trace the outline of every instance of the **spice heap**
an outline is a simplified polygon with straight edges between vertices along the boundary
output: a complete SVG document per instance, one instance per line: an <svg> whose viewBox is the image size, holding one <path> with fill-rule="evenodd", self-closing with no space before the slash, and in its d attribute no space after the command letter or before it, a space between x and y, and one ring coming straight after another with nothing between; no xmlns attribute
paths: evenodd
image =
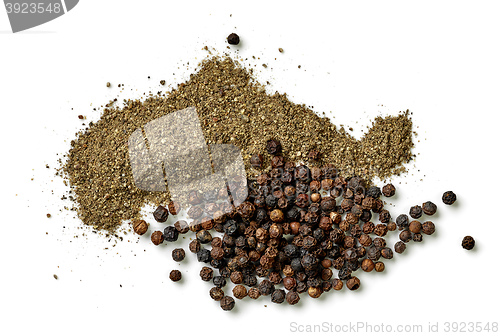
<svg viewBox="0 0 500 336"><path fill-rule="evenodd" d="M310 297L317 298L332 289L341 290L344 285L351 290L360 288L361 280L355 275L357 270L382 272L386 268L383 259L393 259L393 251L403 254L409 241L422 242L423 234L431 235L436 231L433 221L418 222L423 215L432 216L437 212L437 206L430 201L411 207L409 211L411 221L407 214L400 214L395 220L384 206L383 198L394 197L396 190L393 184L388 184L381 188L368 184L363 178L356 176L345 178L330 164L310 167L284 160L280 141L272 139L266 142L268 154L272 156L270 170L241 185L248 193L246 200L236 208L219 200L229 191L225 188L217 193L201 194L195 191L191 193L188 214L192 222L179 221L161 231L153 232L152 239L154 243L177 240L180 234L195 232L197 237L189 243L189 250L196 255L199 262L205 263L200 272L202 281L212 281L214 285L208 295L218 302L223 310L231 310L235 305L235 299L242 299L247 296L253 299L269 295L272 302L279 304L285 301L292 305L299 303L301 293L307 292ZM391 231L400 230L399 241L392 248L388 246L384 237ZM165 207L160 206L155 212L155 218L161 222L169 214ZM229 280L235 285L231 295L223 292ZM174 250L172 255L175 260L182 260L185 253ZM259 154L251 159L258 169ZM465 248L471 246L468 239ZM164 237L158 242L156 236Z"/></svg>
<svg viewBox="0 0 500 336"><path fill-rule="evenodd" d="M67 161L63 167L63 175L69 180L79 218L86 224L98 229L113 231L125 220L137 218L140 210L146 203L165 204L170 198L169 193L143 191L135 186L130 166L127 141L133 132L147 123L169 113L191 107L196 108L207 144L232 144L240 148L249 177L255 176L260 172L253 168L249 159L254 154L264 152L266 139L272 137L278 138L287 150L284 159L320 165L333 164L345 179L355 175L370 180L376 176L382 179L405 170L402 165L412 160L412 122L408 112L384 118L376 118L370 131L359 141L351 136L342 128L338 129L328 118L321 118L306 106L292 103L285 94L267 94L264 86L255 81L251 72L229 58L212 57L203 61L198 71L190 76L189 80L166 94L150 97L143 101L127 100L123 108L116 107L111 103L107 105L99 121L92 123L72 141ZM261 158L264 168L270 165L270 157L266 155Z"/></svg>

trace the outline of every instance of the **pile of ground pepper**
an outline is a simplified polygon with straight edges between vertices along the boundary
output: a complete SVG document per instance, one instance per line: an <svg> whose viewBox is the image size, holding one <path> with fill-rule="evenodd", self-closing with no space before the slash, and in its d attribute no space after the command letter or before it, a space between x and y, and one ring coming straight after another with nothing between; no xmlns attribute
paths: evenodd
<svg viewBox="0 0 500 336"><path fill-rule="evenodd" d="M86 224L100 230L114 231L123 221L139 217L140 209L146 204L165 204L170 198L169 192L148 192L135 187L129 161L128 138L138 128L153 120L169 113L190 107L196 108L207 144L232 144L240 148L248 176L253 177L262 173L248 164L252 154L265 152L266 141L273 137L281 142L286 160L307 163L312 166L332 163L344 177L358 175L369 181L376 177L383 179L404 171L402 164L412 161L412 121L408 111L393 116L376 118L367 134L359 141L332 123L329 118L319 116L307 106L291 102L285 93L267 94L264 86L254 80L252 72L228 57L211 56L200 63L198 70L184 83L167 93L149 97L144 100L127 100L122 108L108 104L99 120L77 134L77 138L71 142L71 148L62 167L62 174L70 184L79 218ZM263 170L270 168L270 156L264 156ZM319 156L309 157L310 150L319 151Z"/></svg>

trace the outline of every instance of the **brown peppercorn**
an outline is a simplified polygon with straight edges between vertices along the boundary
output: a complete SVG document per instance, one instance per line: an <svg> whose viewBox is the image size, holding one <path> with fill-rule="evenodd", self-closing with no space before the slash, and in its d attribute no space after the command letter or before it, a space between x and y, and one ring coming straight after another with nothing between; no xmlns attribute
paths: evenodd
<svg viewBox="0 0 500 336"><path fill-rule="evenodd" d="M282 281L282 277L281 277L279 272L273 271L274 272L270 272L268 276L269 281L275 285L277 285L281 283Z"/></svg>
<svg viewBox="0 0 500 336"><path fill-rule="evenodd" d="M200 273L199 273L202 280L207 282L211 280L212 280L213 276L213 270L209 267L204 266L200 271Z"/></svg>
<svg viewBox="0 0 500 336"><path fill-rule="evenodd" d="M366 272L371 272L375 267L375 263L370 259L363 259L362 263L361 264L361 269Z"/></svg>
<svg viewBox="0 0 500 336"><path fill-rule="evenodd" d="M196 238L189 243L189 250L193 253L198 253L200 251L201 247L201 244Z"/></svg>
<svg viewBox="0 0 500 336"><path fill-rule="evenodd" d="M422 223L422 231L424 234L431 235L435 232L435 227L434 223L430 221L425 221L427 222Z"/></svg>
<svg viewBox="0 0 500 336"><path fill-rule="evenodd" d="M385 239L378 237L377 237L373 239L373 245L378 248L380 249L386 246L386 242Z"/></svg>
<svg viewBox="0 0 500 336"><path fill-rule="evenodd" d="M375 263L375 271L378 272L383 272L385 269L385 264L383 262L379 261Z"/></svg>
<svg viewBox="0 0 500 336"><path fill-rule="evenodd" d="M423 238L422 234L420 233L414 233L413 236L413 238L412 238L414 242L422 242Z"/></svg>
<svg viewBox="0 0 500 336"><path fill-rule="evenodd" d="M474 248L475 246L475 241L473 237L469 236L465 236L462 241L462 247L467 250L470 250Z"/></svg>
<svg viewBox="0 0 500 336"><path fill-rule="evenodd" d="M300 296L297 292L293 291L289 291L286 295L286 300L290 305L294 305L298 303L300 300Z"/></svg>
<svg viewBox="0 0 500 336"><path fill-rule="evenodd" d="M310 197L311 201L311 202L315 203L319 203L321 201L321 197L322 198L320 193L312 193Z"/></svg>
<svg viewBox="0 0 500 336"><path fill-rule="evenodd" d="M343 283L340 279L336 278L332 280L333 288L334 290L338 290L337 291L342 289L343 287Z"/></svg>
<svg viewBox="0 0 500 336"><path fill-rule="evenodd" d="M448 191L444 193L442 197L442 200L444 204L451 205L456 201L456 197L455 193L451 191Z"/></svg>
<svg viewBox="0 0 500 336"><path fill-rule="evenodd" d="M321 262L320 262L322 267L327 268L333 267L332 266L332 261L330 259L324 258L326 259L321 260Z"/></svg>
<svg viewBox="0 0 500 336"><path fill-rule="evenodd" d="M374 198L369 196L367 197L365 197L362 202L361 205L363 209L369 210L373 209L374 205Z"/></svg>
<svg viewBox="0 0 500 336"><path fill-rule="evenodd" d="M368 234L372 233L374 231L375 227L374 223L370 222L365 222L362 227L363 233Z"/></svg>
<svg viewBox="0 0 500 336"><path fill-rule="evenodd" d="M239 284L235 286L232 291L235 298L240 299L242 299L247 296L247 290L245 286Z"/></svg>
<svg viewBox="0 0 500 336"><path fill-rule="evenodd" d="M382 200L378 198L376 199L374 199L374 205L372 209L372 211L376 213L380 213L382 210L384 206L384 204Z"/></svg>
<svg viewBox="0 0 500 336"><path fill-rule="evenodd" d="M383 224L377 224L373 232L378 236L385 236L387 234L388 230L387 226Z"/></svg>
<svg viewBox="0 0 500 336"><path fill-rule="evenodd" d="M224 296L220 301L220 307L225 311L229 311L233 309L235 305L235 302L233 298L229 296Z"/></svg>
<svg viewBox="0 0 500 336"><path fill-rule="evenodd" d="M274 139L269 139L266 144L266 148L267 152L271 155L277 155L281 153L282 152L282 148L281 144L278 140Z"/></svg>
<svg viewBox="0 0 500 336"><path fill-rule="evenodd" d="M243 202L238 208L238 212L242 218L248 219L252 217L255 212L255 206L251 203L247 201L245 202Z"/></svg>
<svg viewBox="0 0 500 336"><path fill-rule="evenodd" d="M184 234L188 232L189 231L189 227L188 223L184 220L179 220L180 221L176 221L174 224L175 229L181 234Z"/></svg>
<svg viewBox="0 0 500 336"><path fill-rule="evenodd" d="M181 280L182 276L181 272L178 270L172 270L169 276L170 280L176 282Z"/></svg>
<svg viewBox="0 0 500 336"><path fill-rule="evenodd" d="M219 260L223 259L224 255L224 249L221 247L212 247L211 251L210 252L211 257L215 260Z"/></svg>
<svg viewBox="0 0 500 336"><path fill-rule="evenodd" d="M320 287L309 287L308 292L309 296L312 298L319 298L323 292L322 288Z"/></svg>
<svg viewBox="0 0 500 336"><path fill-rule="evenodd" d="M331 212L330 215L330 219L332 220L333 224L337 224L336 225L340 223L342 218L340 214L337 212Z"/></svg>
<svg viewBox="0 0 500 336"><path fill-rule="evenodd" d="M274 168L283 168L284 164L284 160L283 156L279 155L275 155L271 160L271 167Z"/></svg>
<svg viewBox="0 0 500 336"><path fill-rule="evenodd" d="M232 273L231 271L230 280L235 284L239 284L243 283L243 279L244 277L242 273L243 272L237 271L233 271Z"/></svg>
<svg viewBox="0 0 500 336"><path fill-rule="evenodd" d="M437 210L437 206L432 202L430 201L428 201L422 204L422 209L425 214L431 216L435 214Z"/></svg>
<svg viewBox="0 0 500 336"><path fill-rule="evenodd" d="M263 156L260 154L254 154L250 159L250 163L252 166L252 167L260 169L262 166L263 160Z"/></svg>
<svg viewBox="0 0 500 336"><path fill-rule="evenodd" d="M362 246L367 247L371 245L372 244L372 240L370 236L367 234L361 234L359 238L358 237L358 241Z"/></svg>
<svg viewBox="0 0 500 336"><path fill-rule="evenodd" d="M409 230L413 233L420 233L420 232L422 229L422 225L419 221L413 220L415 221L411 221L409 225Z"/></svg>
<svg viewBox="0 0 500 336"><path fill-rule="evenodd" d="M185 259L185 253L184 249L180 248L177 248L172 251L172 257L174 261L179 262Z"/></svg>
<svg viewBox="0 0 500 336"><path fill-rule="evenodd" d="M396 223L391 221L391 222L388 223L387 226L388 231L394 231L398 228L397 227Z"/></svg>
<svg viewBox="0 0 500 336"><path fill-rule="evenodd" d="M292 290L297 286L297 282L295 278L291 277L286 277L284 278L283 279L283 284L286 290Z"/></svg>
<svg viewBox="0 0 500 336"><path fill-rule="evenodd" d="M418 206L420 205L416 205L411 207L409 213L412 218L417 219L421 217L422 215L422 207Z"/></svg>
<svg viewBox="0 0 500 336"><path fill-rule="evenodd" d="M385 247L381 249L381 256L385 259L392 259L393 257L393 252L390 248L386 247Z"/></svg>
<svg viewBox="0 0 500 336"><path fill-rule="evenodd" d="M300 224L299 222L291 222L290 225L291 233L292 235L296 235L299 234L299 230L301 225Z"/></svg>
<svg viewBox="0 0 500 336"><path fill-rule="evenodd" d="M176 215L180 212L181 208L180 204L178 202L172 201L168 204L168 209L171 214L175 216Z"/></svg>
<svg viewBox="0 0 500 336"><path fill-rule="evenodd" d="M224 296L224 291L220 288L216 287L212 287L214 288L211 288L209 293L211 298L216 301L220 301Z"/></svg>
<svg viewBox="0 0 500 336"><path fill-rule="evenodd" d="M379 220L383 223L388 223L390 221L391 217L391 216L388 210L381 210L379 214Z"/></svg>
<svg viewBox="0 0 500 336"><path fill-rule="evenodd" d="M353 290L357 290L360 286L360 279L355 276L354 276L347 280L347 281L346 285L348 289Z"/></svg>
<svg viewBox="0 0 500 336"><path fill-rule="evenodd" d="M160 231L156 231L152 233L151 237L151 241L152 241L154 245L158 245L162 244L164 240L163 233Z"/></svg>
<svg viewBox="0 0 500 336"><path fill-rule="evenodd" d="M395 252L400 254L404 252L406 249L406 244L402 241L397 241L394 246L394 250Z"/></svg>
<svg viewBox="0 0 500 336"><path fill-rule="evenodd" d="M396 189L394 185L389 183L390 184L386 184L382 189L382 194L386 197L391 197L395 195L395 193Z"/></svg>
<svg viewBox="0 0 500 336"><path fill-rule="evenodd" d="M162 223L166 221L167 221L168 217L169 214L167 209L164 207L160 205L153 213L153 216L157 222L161 222Z"/></svg>
<svg viewBox="0 0 500 336"><path fill-rule="evenodd" d="M410 241L412 239L412 235L410 231L408 230L403 230L400 232L399 239L402 241L406 243Z"/></svg>
<svg viewBox="0 0 500 336"><path fill-rule="evenodd" d="M258 288L253 287L249 289L247 295L252 299L257 299L261 296L260 292Z"/></svg>
<svg viewBox="0 0 500 336"><path fill-rule="evenodd" d="M133 220L132 223L133 229L136 234L141 235L145 234L147 232L148 228L148 223L143 220Z"/></svg>
<svg viewBox="0 0 500 336"><path fill-rule="evenodd" d="M333 275L333 271L331 269L327 268L326 268L322 270L321 275L321 279L325 281L330 280Z"/></svg>
<svg viewBox="0 0 500 336"><path fill-rule="evenodd" d="M275 209L273 210L272 210L269 216L269 217L272 221L276 223L280 223L284 221L284 216L283 212L279 209Z"/></svg>

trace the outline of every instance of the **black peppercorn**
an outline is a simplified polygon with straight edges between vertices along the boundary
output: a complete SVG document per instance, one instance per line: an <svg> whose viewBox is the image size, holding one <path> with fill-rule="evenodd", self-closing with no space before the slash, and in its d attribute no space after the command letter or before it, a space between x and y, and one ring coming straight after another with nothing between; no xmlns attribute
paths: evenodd
<svg viewBox="0 0 500 336"><path fill-rule="evenodd" d="M379 198L381 194L381 191L379 187L375 186L370 186L372 187L369 187L366 193L366 196L369 197L375 198Z"/></svg>
<svg viewBox="0 0 500 336"><path fill-rule="evenodd" d="M388 223L390 221L391 217L391 216L388 210L381 210L379 214L379 220L383 223Z"/></svg>
<svg viewBox="0 0 500 336"><path fill-rule="evenodd" d="M223 288L226 284L226 279L222 276L217 276L213 277L213 283L216 287Z"/></svg>
<svg viewBox="0 0 500 336"><path fill-rule="evenodd" d="M346 285L348 289L353 290L357 290L360 286L360 279L354 276L348 280L347 281Z"/></svg>
<svg viewBox="0 0 500 336"><path fill-rule="evenodd" d="M233 298L229 296L224 296L220 301L220 305L223 310L225 311L229 311L233 309L235 305L235 302Z"/></svg>
<svg viewBox="0 0 500 336"><path fill-rule="evenodd" d="M172 281L176 282L181 280L182 276L181 272L178 270L172 270L170 273L169 277Z"/></svg>
<svg viewBox="0 0 500 336"><path fill-rule="evenodd" d="M260 168L262 167L263 159L262 155L260 154L254 154L250 159L250 164L255 168Z"/></svg>
<svg viewBox="0 0 500 336"><path fill-rule="evenodd" d="M395 195L395 190L396 192L395 186L392 184L387 184L382 188L382 192L385 197L391 197Z"/></svg>
<svg viewBox="0 0 500 336"><path fill-rule="evenodd" d="M475 241L473 237L469 236L465 236L462 241L462 246L464 249L469 250L473 249L475 245Z"/></svg>
<svg viewBox="0 0 500 336"><path fill-rule="evenodd" d="M417 219L421 217L422 215L422 207L418 205L416 205L411 207L409 213L412 218Z"/></svg>
<svg viewBox="0 0 500 336"><path fill-rule="evenodd" d="M452 191L448 191L443 194L442 199L443 203L447 204L448 205L452 205L456 200L456 196L454 192Z"/></svg>
<svg viewBox="0 0 500 336"><path fill-rule="evenodd" d="M435 232L435 227L434 223L430 221L425 221L427 222L422 223L422 231L424 234L431 235Z"/></svg>
<svg viewBox="0 0 500 336"><path fill-rule="evenodd" d="M154 245L159 245L163 243L164 239L164 237L161 231L156 231L151 234L151 241L152 241Z"/></svg>
<svg viewBox="0 0 500 336"><path fill-rule="evenodd" d="M266 149L269 154L273 155L277 155L281 153L282 149L281 144L278 140L274 139L271 139L267 141L266 145Z"/></svg>
<svg viewBox="0 0 500 336"><path fill-rule="evenodd" d="M398 227L399 230L402 230L408 227L409 223L409 219L407 215L405 214L400 214L396 219L396 223Z"/></svg>
<svg viewBox="0 0 500 336"><path fill-rule="evenodd" d="M239 36L235 33L230 33L227 38L227 42L232 45L238 45L240 41L240 40Z"/></svg>
<svg viewBox="0 0 500 336"><path fill-rule="evenodd" d="M169 214L167 209L164 207L160 205L153 213L153 216L157 222L161 222L162 223L166 221L167 221L168 217Z"/></svg>
<svg viewBox="0 0 500 336"><path fill-rule="evenodd" d="M252 299L254 299L254 300L259 298L261 294L258 288L250 288L248 291L247 295Z"/></svg>
<svg viewBox="0 0 500 336"><path fill-rule="evenodd" d="M414 233L413 236L413 238L412 238L414 242L422 242L423 238L422 234L420 233Z"/></svg>
<svg viewBox="0 0 500 336"><path fill-rule="evenodd" d="M189 230L189 226L187 222L183 220L180 220L174 223L175 230L176 229L180 234L184 234L188 232Z"/></svg>
<svg viewBox="0 0 500 336"><path fill-rule="evenodd" d="M430 216L435 214L437 210L437 206L432 202L428 201L422 204L422 209L425 214Z"/></svg>
<svg viewBox="0 0 500 336"><path fill-rule="evenodd" d="M210 289L209 293L211 298L216 301L220 301L224 296L224 293L222 289L217 287L214 287Z"/></svg>
<svg viewBox="0 0 500 336"><path fill-rule="evenodd" d="M169 226L165 228L163 233L164 239L164 240L168 242L172 242L177 241L179 234L179 233L175 228L174 226Z"/></svg>
<svg viewBox="0 0 500 336"><path fill-rule="evenodd" d="M242 285L236 285L233 289L232 291L235 298L240 299L242 299L247 296L247 289Z"/></svg>
<svg viewBox="0 0 500 336"><path fill-rule="evenodd" d="M271 301L274 303L280 304L284 302L285 300L285 291L282 289L275 289L271 295Z"/></svg>
<svg viewBox="0 0 500 336"><path fill-rule="evenodd" d="M185 259L185 253L184 249L180 248L177 248L172 251L172 257L174 261L179 262Z"/></svg>
<svg viewBox="0 0 500 336"><path fill-rule="evenodd" d="M400 240L406 243L410 241L412 239L412 235L410 231L405 229L406 230L401 231L399 236Z"/></svg>
<svg viewBox="0 0 500 336"><path fill-rule="evenodd" d="M197 260L200 262L204 262L206 263L210 261L211 257L210 251L206 249L202 248L197 252Z"/></svg>
<svg viewBox="0 0 500 336"><path fill-rule="evenodd" d="M200 276L203 281L208 281L212 280L213 276L213 271L211 268L207 267L202 267L202 269L200 271Z"/></svg>
<svg viewBox="0 0 500 336"><path fill-rule="evenodd" d="M383 247L381 251L381 256L386 259L392 259L393 257L393 252L390 248L386 247Z"/></svg>
<svg viewBox="0 0 500 336"><path fill-rule="evenodd" d="M343 282L339 279L336 278L332 280L333 289L336 290L341 290L343 287Z"/></svg>
<svg viewBox="0 0 500 336"><path fill-rule="evenodd" d="M290 305L294 305L298 303L300 300L300 296L297 292L293 291L289 291L286 295L286 300Z"/></svg>
<svg viewBox="0 0 500 336"><path fill-rule="evenodd" d="M212 236L208 230L202 230L198 232L197 231L196 236L197 240L202 244L206 244L212 241Z"/></svg>
<svg viewBox="0 0 500 336"><path fill-rule="evenodd" d="M374 269L375 265L375 263L370 259L363 259L362 263L361 264L361 269L366 272L370 272Z"/></svg>
<svg viewBox="0 0 500 336"><path fill-rule="evenodd" d="M201 247L201 246L200 242L196 239L195 239L189 243L189 250L193 253L198 253L200 251Z"/></svg>
<svg viewBox="0 0 500 336"><path fill-rule="evenodd" d="M266 279L262 281L261 282L258 286L259 292L263 295L265 296L270 295L274 292L275 289L274 284L273 284L268 280Z"/></svg>
<svg viewBox="0 0 500 336"><path fill-rule="evenodd" d="M394 246L394 250L395 252L400 254L404 252L406 249L406 244L402 241L397 241Z"/></svg>

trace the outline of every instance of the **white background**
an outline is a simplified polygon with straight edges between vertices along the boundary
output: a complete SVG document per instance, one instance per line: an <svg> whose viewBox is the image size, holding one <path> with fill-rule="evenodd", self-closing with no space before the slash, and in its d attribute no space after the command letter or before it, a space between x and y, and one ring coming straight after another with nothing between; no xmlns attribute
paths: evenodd
<svg viewBox="0 0 500 336"><path fill-rule="evenodd" d="M0 136L2 158L0 270L0 334L101 335L174 334L198 331L207 334L291 334L291 322L302 325L328 323L336 325L364 322L376 325L421 324L425 334L429 323L438 323L442 335L447 322L500 322L497 305L499 300L497 246L500 237L498 207L498 137L500 73L498 2L385 1L316 3L227 2L107 1L81 1L72 11L58 19L22 33L12 34L5 11L0 8L0 92L3 129ZM204 44L219 52L250 59L242 63L255 67L258 80L271 82L270 91L288 92L292 101L314 106L314 111L329 113L334 123L353 126L357 138L375 116L393 114L409 108L413 114L417 158L407 175L392 180L399 190L390 210L394 216L430 199L440 207L434 219L438 232L421 243L410 243L406 252L387 262L385 274L361 274L361 290L326 293L317 301L303 295L299 306L272 304L269 297L253 301L246 297L232 312L224 312L208 295L210 284L201 282L198 273L201 266L189 252L185 261L178 265L169 256L174 245L187 248L189 237L159 248L129 233L122 243L91 232L70 212L61 210L65 204L59 199L67 189L54 174L57 159L67 151L76 131L83 127L77 115L86 115L86 122L100 118L96 108L117 97L121 100L167 89L158 84L164 78L169 86L182 82L205 55ZM454 206L445 206L439 199L445 190L455 190L459 199ZM226 49L225 36L234 31L241 35L241 47ZM477 244L475 251L465 251L459 246L464 235L475 236ZM173 284L167 276L174 267L183 271L183 282ZM153 223L153 229L165 227Z"/></svg>

